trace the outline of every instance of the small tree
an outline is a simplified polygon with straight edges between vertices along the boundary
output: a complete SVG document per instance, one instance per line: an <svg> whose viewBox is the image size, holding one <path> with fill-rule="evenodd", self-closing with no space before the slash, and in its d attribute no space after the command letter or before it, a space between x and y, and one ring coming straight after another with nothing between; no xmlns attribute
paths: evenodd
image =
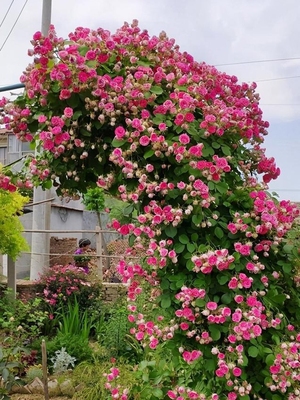
<svg viewBox="0 0 300 400"><path fill-rule="evenodd" d="M7 190L0 189L0 253L9 255L12 259L16 259L20 252L29 249L28 244L22 235L23 227L18 216L22 214L23 207L28 201L28 199L17 192L11 192Z"/></svg>

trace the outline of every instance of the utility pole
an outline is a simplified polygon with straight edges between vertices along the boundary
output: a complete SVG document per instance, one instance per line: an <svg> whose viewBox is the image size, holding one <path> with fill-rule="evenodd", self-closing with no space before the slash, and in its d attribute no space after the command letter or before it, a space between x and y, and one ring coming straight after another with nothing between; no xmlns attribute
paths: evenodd
<svg viewBox="0 0 300 400"><path fill-rule="evenodd" d="M39 278L39 274L42 273L45 267L49 267L50 239L49 233L40 234L32 232L31 247L32 254L31 258L30 279L34 280ZM32 223L32 230L50 230L51 220L51 204L50 200L51 194L50 190L43 191L40 187L34 189L33 203L42 202L34 207L33 206ZM41 32L45 36L47 36L51 22L51 18L52 0L43 0Z"/></svg>
<svg viewBox="0 0 300 400"><path fill-rule="evenodd" d="M42 16L42 20L41 31L44 36L47 36L51 22L51 16L52 4L52 0L43 0Z"/></svg>

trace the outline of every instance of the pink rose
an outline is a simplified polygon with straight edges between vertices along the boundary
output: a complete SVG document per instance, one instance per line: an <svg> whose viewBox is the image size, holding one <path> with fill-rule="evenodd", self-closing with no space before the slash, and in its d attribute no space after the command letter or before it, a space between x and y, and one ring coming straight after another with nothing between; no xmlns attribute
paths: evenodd
<svg viewBox="0 0 300 400"><path fill-rule="evenodd" d="M145 146L149 145L150 141L150 138L148 136L144 135L140 137L139 141L140 145Z"/></svg>
<svg viewBox="0 0 300 400"><path fill-rule="evenodd" d="M66 107L64 110L64 116L67 118L71 118L73 115L73 109L70 107Z"/></svg>

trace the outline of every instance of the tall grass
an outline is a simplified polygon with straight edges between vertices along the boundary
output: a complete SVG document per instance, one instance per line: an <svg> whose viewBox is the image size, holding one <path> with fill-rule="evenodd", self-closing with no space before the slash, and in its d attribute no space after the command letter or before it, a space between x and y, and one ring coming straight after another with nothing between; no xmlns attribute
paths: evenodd
<svg viewBox="0 0 300 400"><path fill-rule="evenodd" d="M84 340L89 339L90 333L93 326L93 317L89 316L88 310L81 311L76 297L74 302L74 300L68 302L67 306L64 310L61 315L61 319L59 322L59 332L65 335L73 335L80 336Z"/></svg>

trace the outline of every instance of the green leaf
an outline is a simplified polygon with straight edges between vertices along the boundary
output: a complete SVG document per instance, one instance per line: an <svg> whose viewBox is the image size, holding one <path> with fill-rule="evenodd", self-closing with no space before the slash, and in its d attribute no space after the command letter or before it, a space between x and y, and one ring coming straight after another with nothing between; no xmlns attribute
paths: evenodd
<svg viewBox="0 0 300 400"><path fill-rule="evenodd" d="M270 298L271 301L279 305L281 305L285 302L286 298L286 295L282 294L277 294L279 295L276 295Z"/></svg>
<svg viewBox="0 0 300 400"><path fill-rule="evenodd" d="M283 268L284 273L289 274L291 273L293 266L290 264L284 264L282 270Z"/></svg>
<svg viewBox="0 0 300 400"><path fill-rule="evenodd" d="M161 123L165 120L165 116L162 114L157 114L152 120L152 121L155 125L159 125Z"/></svg>
<svg viewBox="0 0 300 400"><path fill-rule="evenodd" d="M77 120L81 115L82 117L82 111L79 110L75 112L72 117L73 120Z"/></svg>
<svg viewBox="0 0 300 400"><path fill-rule="evenodd" d="M123 210L123 212L122 212L124 216L130 216L131 214L134 210L134 206L133 205L130 205L126 206Z"/></svg>
<svg viewBox="0 0 300 400"><path fill-rule="evenodd" d="M166 290L169 289L170 284L168 279L167 278L163 278L161 281L161 282L160 286L162 290Z"/></svg>
<svg viewBox="0 0 300 400"><path fill-rule="evenodd" d="M188 243L187 246L187 250L191 253L193 253L195 251L196 247L193 243Z"/></svg>
<svg viewBox="0 0 300 400"><path fill-rule="evenodd" d="M78 46L78 51L81 56L85 56L89 49L89 47L87 46L80 46L79 48Z"/></svg>
<svg viewBox="0 0 300 400"><path fill-rule="evenodd" d="M186 268L190 271L192 271L195 265L194 264L191 260L190 258L186 263Z"/></svg>
<svg viewBox="0 0 300 400"><path fill-rule="evenodd" d="M272 339L276 345L279 345L281 341L279 336L274 334L273 336L272 334Z"/></svg>
<svg viewBox="0 0 300 400"><path fill-rule="evenodd" d="M264 350L264 353L268 354L272 354L273 352L273 350L267 347L264 347L263 352Z"/></svg>
<svg viewBox="0 0 300 400"><path fill-rule="evenodd" d="M205 144L205 148L204 146L202 153L203 157L206 157L214 155L215 151L214 153L214 149L207 144Z"/></svg>
<svg viewBox="0 0 300 400"><path fill-rule="evenodd" d="M157 398L160 399L161 399L165 396L164 395L161 389L157 388L153 388L152 391L152 395Z"/></svg>
<svg viewBox="0 0 300 400"><path fill-rule="evenodd" d="M149 158L154 154L154 150L150 149L151 150L146 151L143 156L144 158L145 159Z"/></svg>
<svg viewBox="0 0 300 400"><path fill-rule="evenodd" d="M184 284L185 280L186 279L181 279L183 280L179 280L175 282L175 285L176 289L182 288Z"/></svg>
<svg viewBox="0 0 300 400"><path fill-rule="evenodd" d="M4 367L2 370L2 378L5 383L8 379L9 375L9 371L8 369Z"/></svg>
<svg viewBox="0 0 300 400"><path fill-rule="evenodd" d="M243 355L243 363L240 365L244 366L248 366L248 359L246 355L244 353Z"/></svg>
<svg viewBox="0 0 300 400"><path fill-rule="evenodd" d="M228 184L225 182L219 182L215 184L215 187L217 191L221 194L223 194L227 193L228 189Z"/></svg>
<svg viewBox="0 0 300 400"><path fill-rule="evenodd" d="M45 189L51 189L52 187L52 181L48 180L50 181L45 181L42 183L42 187Z"/></svg>
<svg viewBox="0 0 300 400"><path fill-rule="evenodd" d="M85 62L86 65L91 68L95 68L98 64L97 60L89 60Z"/></svg>
<svg viewBox="0 0 300 400"><path fill-rule="evenodd" d="M214 149L219 149L220 148L220 144L218 142L214 142L213 141L212 146Z"/></svg>
<svg viewBox="0 0 300 400"><path fill-rule="evenodd" d="M197 227L202 221L202 214L196 214L198 215L193 215L192 217L192 221Z"/></svg>
<svg viewBox="0 0 300 400"><path fill-rule="evenodd" d="M212 358L210 359L206 359L205 362L205 370L210 372L215 370L216 368L216 364L214 359Z"/></svg>
<svg viewBox="0 0 300 400"><path fill-rule="evenodd" d="M287 245L283 246L283 251L288 254L291 253L294 247L294 245L286 244Z"/></svg>
<svg viewBox="0 0 300 400"><path fill-rule="evenodd" d="M119 140L115 138L114 138L111 143L112 146L116 148L118 148L125 144L127 142L126 138L125 140Z"/></svg>
<svg viewBox="0 0 300 400"><path fill-rule="evenodd" d="M218 341L219 340L221 336L221 331L220 333L219 327L217 327L214 325L210 325L209 327L210 335L214 341Z"/></svg>
<svg viewBox="0 0 300 400"><path fill-rule="evenodd" d="M230 147L229 147L226 145L222 145L221 148L222 150L224 155L229 156L231 155L231 151Z"/></svg>
<svg viewBox="0 0 300 400"><path fill-rule="evenodd" d="M219 239L222 239L224 235L224 234L223 230L219 227L217 227L219 226L215 227L214 232L215 236Z"/></svg>
<svg viewBox="0 0 300 400"><path fill-rule="evenodd" d="M147 60L148 61L139 60L138 62L137 60L137 65L148 67L152 64L149 63L151 62Z"/></svg>
<svg viewBox="0 0 300 400"><path fill-rule="evenodd" d="M60 91L60 86L59 82L55 82L51 87L53 93L59 93Z"/></svg>
<svg viewBox="0 0 300 400"><path fill-rule="evenodd" d="M210 190L214 190L215 188L215 183L211 181L209 181L208 184L208 186Z"/></svg>
<svg viewBox="0 0 300 400"><path fill-rule="evenodd" d="M178 254L182 253L184 251L185 247L185 245L181 243L176 243L174 247L175 252Z"/></svg>
<svg viewBox="0 0 300 400"><path fill-rule="evenodd" d="M207 302L203 299L198 298L198 299L195 300L195 305L198 307L204 307L206 303Z"/></svg>
<svg viewBox="0 0 300 400"><path fill-rule="evenodd" d="M169 237L174 238L177 234L177 228L173 227L172 225L168 225L165 230L165 234Z"/></svg>
<svg viewBox="0 0 300 400"><path fill-rule="evenodd" d="M273 365L273 364L275 360L275 355L273 354L269 354L265 359L266 365L269 366Z"/></svg>
<svg viewBox="0 0 300 400"><path fill-rule="evenodd" d="M223 286L224 285L229 281L229 276L225 275L218 274L217 277L218 283Z"/></svg>
<svg viewBox="0 0 300 400"><path fill-rule="evenodd" d="M191 240L194 242L197 242L198 238L198 234L197 233L193 233L191 236Z"/></svg>
<svg viewBox="0 0 300 400"><path fill-rule="evenodd" d="M171 301L170 297L163 297L161 301L161 307L164 309L166 309L170 307L171 305Z"/></svg>
<svg viewBox="0 0 300 400"><path fill-rule="evenodd" d="M159 95L163 93L163 90L161 86L152 86L150 89L151 92L157 95Z"/></svg>
<svg viewBox="0 0 300 400"><path fill-rule="evenodd" d="M254 346L250 346L248 349L248 355L253 358L256 358L259 353L259 352L258 348Z"/></svg>
<svg viewBox="0 0 300 400"><path fill-rule="evenodd" d="M187 235L183 234L179 236L179 241L180 243L185 244L189 243L189 239Z"/></svg>
<svg viewBox="0 0 300 400"><path fill-rule="evenodd" d="M232 299L232 294L230 293L226 293L222 295L221 299L222 303L227 305L231 303Z"/></svg>
<svg viewBox="0 0 300 400"><path fill-rule="evenodd" d="M272 400L282 400L282 396L275 394L273 395L272 396Z"/></svg>
<svg viewBox="0 0 300 400"><path fill-rule="evenodd" d="M188 133L193 137L198 136L198 132L199 133L197 129L193 126L190 125L188 129L187 130Z"/></svg>

